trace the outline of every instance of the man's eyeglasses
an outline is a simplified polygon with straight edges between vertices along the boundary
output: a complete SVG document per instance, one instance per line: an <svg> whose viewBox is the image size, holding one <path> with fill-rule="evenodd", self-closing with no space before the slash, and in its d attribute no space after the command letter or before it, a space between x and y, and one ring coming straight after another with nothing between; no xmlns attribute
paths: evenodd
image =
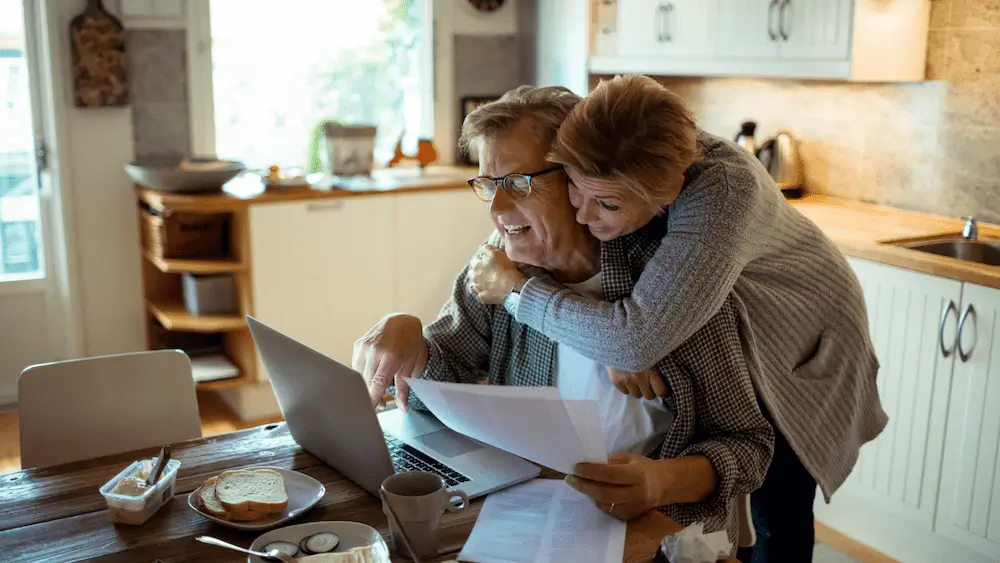
<svg viewBox="0 0 1000 563"><path fill-rule="evenodd" d="M524 200L531 194L532 182L533 178L563 169L561 165L530 174L512 173L499 178L493 178L482 176L472 178L467 181L472 188L478 198L485 202L489 202L493 200L499 187L502 187L511 198L517 200Z"/></svg>

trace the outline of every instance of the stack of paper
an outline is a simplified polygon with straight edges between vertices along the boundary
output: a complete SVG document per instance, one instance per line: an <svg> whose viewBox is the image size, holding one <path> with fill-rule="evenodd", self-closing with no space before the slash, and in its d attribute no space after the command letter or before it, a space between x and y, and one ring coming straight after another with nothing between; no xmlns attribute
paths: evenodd
<svg viewBox="0 0 1000 563"><path fill-rule="evenodd" d="M459 555L459 560L472 563L562 563L569 562L618 563L622 561L626 530L626 524L598 510L591 499L571 488L561 480L536 479L487 497L471 535Z"/></svg>
<svg viewBox="0 0 1000 563"><path fill-rule="evenodd" d="M602 427L596 400L563 400L555 387L516 387L446 383L407 378L409 385L431 412L445 425L458 432L546 467L570 475L576 462L607 463L607 458Z"/></svg>

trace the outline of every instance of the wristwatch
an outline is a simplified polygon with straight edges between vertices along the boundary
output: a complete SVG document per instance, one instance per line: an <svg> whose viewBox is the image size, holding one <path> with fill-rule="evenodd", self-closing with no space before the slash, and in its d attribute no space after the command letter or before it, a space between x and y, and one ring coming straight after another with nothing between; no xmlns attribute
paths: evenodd
<svg viewBox="0 0 1000 563"><path fill-rule="evenodd" d="M520 292L524 284L514 285L505 297L503 304L508 313L516 317L516 312L520 296Z"/></svg>

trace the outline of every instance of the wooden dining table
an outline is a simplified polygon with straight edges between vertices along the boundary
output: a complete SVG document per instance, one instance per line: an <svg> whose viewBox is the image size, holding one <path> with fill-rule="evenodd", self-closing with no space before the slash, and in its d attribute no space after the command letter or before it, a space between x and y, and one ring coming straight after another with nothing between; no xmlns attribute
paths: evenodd
<svg viewBox="0 0 1000 563"><path fill-rule="evenodd" d="M172 445L173 458L181 461L173 498L143 526L112 524L99 488L134 460L153 458L158 448L0 475L0 561L46 562L100 561L128 563L233 563L246 561L246 555L197 542L195 536L210 535L247 548L258 534L241 532L212 522L189 508L186 497L210 477L229 469L269 466L299 471L324 483L327 492L317 505L293 523L338 520L361 522L371 526L388 538L388 526L379 500L306 451L294 441L283 422ZM654 512L628 524L624 563L651 561L662 538L682 528L660 512ZM483 502L477 498L464 512L444 514L440 537L441 560L454 559L471 532Z"/></svg>

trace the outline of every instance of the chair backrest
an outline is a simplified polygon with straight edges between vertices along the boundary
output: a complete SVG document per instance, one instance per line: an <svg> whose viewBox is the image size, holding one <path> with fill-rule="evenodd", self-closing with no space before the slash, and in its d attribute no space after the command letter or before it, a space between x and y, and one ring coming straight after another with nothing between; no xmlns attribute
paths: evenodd
<svg viewBox="0 0 1000 563"><path fill-rule="evenodd" d="M30 366L21 373L18 386L18 412L20 432L21 465L24 469L64 463L178 442L201 437L201 427L191 363L186 354L177 350L160 350L89 358Z"/></svg>

